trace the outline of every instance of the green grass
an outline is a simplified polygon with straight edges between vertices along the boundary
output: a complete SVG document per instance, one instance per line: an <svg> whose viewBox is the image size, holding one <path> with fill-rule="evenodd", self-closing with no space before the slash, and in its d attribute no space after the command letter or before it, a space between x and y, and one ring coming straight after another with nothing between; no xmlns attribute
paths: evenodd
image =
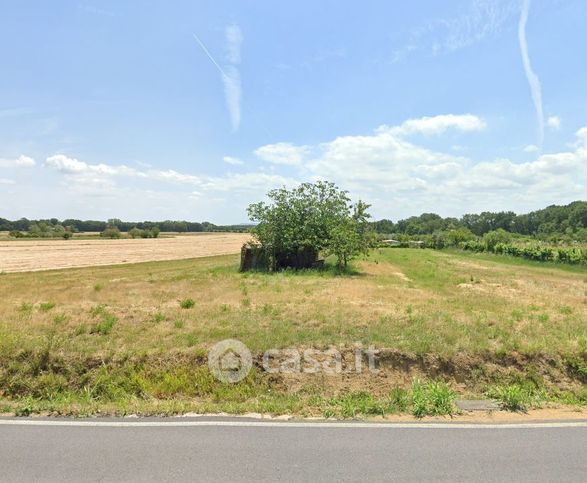
<svg viewBox="0 0 587 483"><path fill-rule="evenodd" d="M324 270L274 273L237 273L238 259L233 256L3 275L0 279L0 409L33 412L40 411L86 413L101 411L121 413L137 411L153 414L200 410L239 412L248 411L307 414L349 418L405 413L421 416L454 414L454 394L494 397L505 409L522 411L553 402L586 405L587 358L587 272L576 267L543 265L534 262L492 255L413 249L380 249L342 274L329 265ZM240 339L260 361L261 352L271 348L337 347L350 350L357 345L389 350L382 368L384 379L366 374L335 379L297 375L293 385L285 378L258 372L234 388L211 382L205 359L210 345L227 338Z"/></svg>
<svg viewBox="0 0 587 483"><path fill-rule="evenodd" d="M189 309L194 307L195 306L195 302L194 300L190 298L187 298L180 301L179 304L182 309Z"/></svg>

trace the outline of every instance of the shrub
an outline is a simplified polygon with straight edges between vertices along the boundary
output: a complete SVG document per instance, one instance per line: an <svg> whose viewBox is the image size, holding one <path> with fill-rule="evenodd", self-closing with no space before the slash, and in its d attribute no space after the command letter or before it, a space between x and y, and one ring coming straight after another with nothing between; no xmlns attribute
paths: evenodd
<svg viewBox="0 0 587 483"><path fill-rule="evenodd" d="M100 236L104 238L117 239L121 237L121 233L119 228L114 226L110 226L100 233Z"/></svg>

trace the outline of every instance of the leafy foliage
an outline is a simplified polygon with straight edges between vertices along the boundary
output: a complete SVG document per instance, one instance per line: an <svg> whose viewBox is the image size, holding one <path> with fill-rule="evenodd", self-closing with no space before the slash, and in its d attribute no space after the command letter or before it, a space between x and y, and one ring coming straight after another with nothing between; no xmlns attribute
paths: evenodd
<svg viewBox="0 0 587 483"><path fill-rule="evenodd" d="M336 255L339 267L345 267L352 258L368 250L372 241L368 224L368 205L360 201L353 205L347 193L332 183L320 181L315 183L304 183L290 191L285 187L272 190L267 194L272 203L261 202L250 205L248 209L249 218L258 223L251 231L260 243L269 254L271 269L277 268L277 259L284 254L291 255L309 250Z"/></svg>

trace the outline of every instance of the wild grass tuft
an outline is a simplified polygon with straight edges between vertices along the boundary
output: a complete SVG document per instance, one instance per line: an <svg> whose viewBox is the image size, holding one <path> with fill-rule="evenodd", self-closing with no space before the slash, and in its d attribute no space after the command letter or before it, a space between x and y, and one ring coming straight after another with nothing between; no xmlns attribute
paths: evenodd
<svg viewBox="0 0 587 483"><path fill-rule="evenodd" d="M195 302L193 299L189 298L185 298L185 299L180 300L179 304L182 309L190 309L194 307L195 306Z"/></svg>
<svg viewBox="0 0 587 483"><path fill-rule="evenodd" d="M423 382L419 380L415 380L412 385L412 414L419 418L430 415L452 415L455 411L454 402L456 398L456 394L446 383L437 381L427 382Z"/></svg>

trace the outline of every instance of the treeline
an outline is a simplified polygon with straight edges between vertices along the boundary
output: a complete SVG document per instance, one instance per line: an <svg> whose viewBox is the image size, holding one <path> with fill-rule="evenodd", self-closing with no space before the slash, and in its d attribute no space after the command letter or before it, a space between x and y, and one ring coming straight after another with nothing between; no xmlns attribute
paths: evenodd
<svg viewBox="0 0 587 483"><path fill-rule="evenodd" d="M32 220L25 218L11 221L0 217L0 231L6 231L14 233L29 234L36 237L59 236L63 232L73 233L78 232L103 232L109 228L115 228L122 232L130 232L135 229L148 232L156 229L163 232L191 233L196 232L245 232L251 229L251 225L218 225L208 222L175 221L169 220L157 222L150 221L134 222L128 222L117 219L111 219L104 221L71 219L59 220L55 218L38 220Z"/></svg>
<svg viewBox="0 0 587 483"><path fill-rule="evenodd" d="M476 236L482 236L487 233L501 229L507 232L520 235L531 236L537 239L547 241L587 241L587 201L576 201L567 205L561 206L553 205L541 210L519 215L511 211L503 212L484 212L480 214L466 214L459 218L443 217L433 213L425 213L419 216L415 216L395 222L385 219L371 223L374 230L382 234L397 234L413 236L428 235L462 229L468 230Z"/></svg>

